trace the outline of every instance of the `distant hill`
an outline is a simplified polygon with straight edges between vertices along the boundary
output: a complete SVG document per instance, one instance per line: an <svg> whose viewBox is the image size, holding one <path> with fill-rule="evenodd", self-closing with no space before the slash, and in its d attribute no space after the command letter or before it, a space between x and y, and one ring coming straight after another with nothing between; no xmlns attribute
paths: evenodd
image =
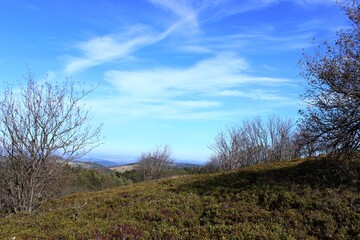
<svg viewBox="0 0 360 240"><path fill-rule="evenodd" d="M91 169L106 168L105 166L100 164L96 162L91 162L75 161L71 161L67 163L69 164L69 165L73 167L79 167L87 169Z"/></svg>
<svg viewBox="0 0 360 240"><path fill-rule="evenodd" d="M131 163L133 164L129 164L118 166L114 166L110 167L111 170L116 171L122 172L129 171L136 169L138 165L137 163ZM175 162L174 165L174 167L179 169L188 168L197 168L202 167L202 166L198 164L186 163L179 162Z"/></svg>
<svg viewBox="0 0 360 240"><path fill-rule="evenodd" d="M180 162L174 162L174 166L177 168L194 168L203 167L203 165L194 163Z"/></svg>
<svg viewBox="0 0 360 240"><path fill-rule="evenodd" d="M110 167L111 170L121 172L130 171L136 169L137 166L139 166L135 163L131 164L129 164L120 166Z"/></svg>
<svg viewBox="0 0 360 240"><path fill-rule="evenodd" d="M183 176L129 185L104 191L75 194L48 202L35 213L13 215L0 219L0 234L2 239L360 239L360 164L354 164L346 168L336 162L324 160L301 160L258 165L226 173Z"/></svg>
<svg viewBox="0 0 360 240"><path fill-rule="evenodd" d="M95 162L93 163L99 164L106 167L112 167L117 166L123 164L123 163L116 162L107 160L96 160L92 162Z"/></svg>
<svg viewBox="0 0 360 240"><path fill-rule="evenodd" d="M129 156L115 156L99 155L95 155L95 156L83 158L78 161L83 162L90 162L95 163L101 165L105 167L110 167L121 166L134 163L137 162L138 158L137 157Z"/></svg>
<svg viewBox="0 0 360 240"><path fill-rule="evenodd" d="M129 156L96 156L92 157L84 158L77 162L93 163L104 166L109 168L125 166L134 164L138 162L138 158L137 157ZM202 166L202 164L195 161L187 160L176 160L174 163L176 167L183 168L189 168Z"/></svg>
<svg viewBox="0 0 360 240"><path fill-rule="evenodd" d="M87 169L99 169L103 168L109 169L113 171L117 171L121 172L130 171L137 168L137 163L121 164L120 163L111 161L98 159L90 159L91 161L85 161L89 159L84 159L81 161L70 161L68 164L73 167L79 167ZM175 162L174 165L175 168L197 168L202 167L202 165L190 163L179 162Z"/></svg>

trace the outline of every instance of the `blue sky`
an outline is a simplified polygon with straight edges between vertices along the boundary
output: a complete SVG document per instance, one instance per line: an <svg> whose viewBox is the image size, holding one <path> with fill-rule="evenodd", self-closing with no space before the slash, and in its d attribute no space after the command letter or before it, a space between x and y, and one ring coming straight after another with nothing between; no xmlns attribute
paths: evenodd
<svg viewBox="0 0 360 240"><path fill-rule="evenodd" d="M104 145L93 151L92 156L99 155L106 157L139 156L141 152L151 150L160 145L169 145L176 160L206 161L212 153L208 148L218 131L230 125L255 116L265 117L272 114L297 119L301 103L298 96L303 92L304 82L298 75L300 70L297 64L303 49L311 52L313 38L320 42L334 38L336 31L348 24L333 0L183 0L135 0L131 1L99 0L76 1L64 0L0 0L0 82L14 82L21 79L29 67L39 81L47 74L51 81L60 81L68 76L86 84L100 86L84 101L90 109L94 124L104 123L103 133L106 137Z"/></svg>

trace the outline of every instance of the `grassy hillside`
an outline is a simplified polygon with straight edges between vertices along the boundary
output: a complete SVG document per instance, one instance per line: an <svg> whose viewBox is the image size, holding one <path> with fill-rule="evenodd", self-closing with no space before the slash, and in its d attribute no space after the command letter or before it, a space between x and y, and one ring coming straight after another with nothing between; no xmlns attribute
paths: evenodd
<svg viewBox="0 0 360 240"><path fill-rule="evenodd" d="M133 170L137 168L138 166L138 164L134 163L132 164L131 164L120 166L112 167L110 168L112 171L119 172L123 173L124 172Z"/></svg>
<svg viewBox="0 0 360 240"><path fill-rule="evenodd" d="M334 162L323 160L297 161L260 165L222 174L184 176L145 183L135 184L105 191L75 194L50 202L41 208L37 213L14 215L0 220L0 239L168 239L360 239L360 184L359 179L360 165L351 165L351 174L343 170Z"/></svg>

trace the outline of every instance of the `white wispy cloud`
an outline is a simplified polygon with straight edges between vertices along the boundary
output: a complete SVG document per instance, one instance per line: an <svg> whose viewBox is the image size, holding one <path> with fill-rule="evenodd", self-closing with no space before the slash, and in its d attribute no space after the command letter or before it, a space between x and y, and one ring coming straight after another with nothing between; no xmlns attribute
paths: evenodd
<svg viewBox="0 0 360 240"><path fill-rule="evenodd" d="M132 70L127 69L121 70L116 69L108 70L104 73L104 79L108 87L113 88L115 93L102 99L97 99L90 104L99 112L112 112L116 109L117 114L134 117L147 116L155 116L159 118L201 119L211 117L232 116L237 110L227 109L227 98L242 98L252 101L258 101L280 103L290 101L279 89L285 86L289 88L290 79L254 75L254 68L243 58L234 53L240 49L242 52L271 50L282 51L307 47L312 36L311 29L305 25L322 25L321 19L300 25L294 25L293 29L279 34L273 26L252 30L252 26L233 26L242 30L235 34L218 34L201 33L204 24L216 21L231 15L259 9L287 0L257 0L241 2L228 0L206 1L166 0L147 0L167 14L169 21L165 24L165 28L160 30L150 24L131 26L127 32L120 34L112 34L95 37L79 43L75 46L79 52L78 56L69 57L64 70L69 74L106 63L130 58L142 49L146 47L167 39L171 35L175 33L182 33L186 37L174 40L167 47L179 49L183 53L198 53L203 59L185 67L174 67L157 63L157 67L139 68ZM300 5L327 3L332 1L319 0L315 1L297 0L293 3Z"/></svg>
<svg viewBox="0 0 360 240"><path fill-rule="evenodd" d="M224 90L217 93L218 96L234 97L238 97L249 98L254 100L269 101L288 101L289 99L280 95L277 95L276 92L262 89L253 89L251 90L246 91L234 90Z"/></svg>
<svg viewBox="0 0 360 240"><path fill-rule="evenodd" d="M165 39L170 35L174 33L181 33L188 36L191 33L201 32L201 24L211 21L216 21L220 19L231 15L258 9L278 2L281 0L257 0L243 2L227 0L207 1L162 0L147 0L155 6L165 9L175 18L171 19L165 28L161 30L155 29L149 24L140 24L128 27L128 30L123 33L109 34L101 36L97 36L75 44L74 47L78 52L78 56L67 56L64 71L66 74L70 74L110 62L129 59L136 52L143 48L154 44ZM306 33L281 37L257 32L246 32L248 33L214 37L205 35L205 37L199 39L198 43L192 43L192 36L186 41L179 45L180 50L202 53L208 53L219 49L223 51L227 49L241 47L249 43L254 44L259 43L259 39L263 42L272 42L285 43L290 47L301 48L305 39L311 38ZM325 3L334 2L331 0L318 0L314 1L298 0L295 2L301 5L319 3ZM214 41L221 41L221 43L216 43L214 47Z"/></svg>
<svg viewBox="0 0 360 240"><path fill-rule="evenodd" d="M211 116L214 118L224 117L225 114L229 115L231 111L225 111L220 108L222 103L218 101L204 100L173 100L169 99L157 100L151 99L153 100L144 101L144 99L138 100L133 98L131 99L119 96L86 101L92 108L92 112L101 115L110 115L115 119L121 120L122 119L140 119L144 118L161 119L196 120L203 119L210 119L207 117Z"/></svg>
<svg viewBox="0 0 360 240"><path fill-rule="evenodd" d="M135 51L144 46L148 45L161 39L161 36L156 36L150 33L145 27L137 26L133 26L127 33L120 35L107 35L99 37L95 37L83 42L77 43L76 47L80 53L80 57L67 57L67 63L64 69L65 73L69 74L108 62L127 58Z"/></svg>
<svg viewBox="0 0 360 240"><path fill-rule="evenodd" d="M208 21L216 21L225 17L226 17L251 11L254 11L265 8L272 5L277 4L281 2L289 2L294 3L301 6L311 6L315 4L332 4L336 3L336 0L249 0L245 1L233 0L218 0L216 1L200 1L203 5L201 9L205 16L203 20ZM198 2L196 1L186 1L189 2ZM202 13L200 11L199 15ZM207 11L210 10L211 12ZM178 0L176 1L182 1Z"/></svg>
<svg viewBox="0 0 360 240"><path fill-rule="evenodd" d="M105 79L119 90L122 94L140 97L151 97L158 96L175 97L193 93L202 94L206 94L223 89L234 87L243 84L270 84L287 82L289 80L278 78L258 77L247 74L245 71L249 69L249 65L246 60L229 53L223 53L211 58L206 59L195 64L187 68L171 68L167 67L132 71L128 71L114 70L106 72Z"/></svg>
<svg viewBox="0 0 360 240"><path fill-rule="evenodd" d="M207 37L202 39L198 41L198 45L194 44L189 48L183 48L184 51L189 50L187 51L193 50L193 52L197 52L199 50L195 47L197 46L201 49L208 52L225 51L237 51L241 50L243 52L260 52L267 51L278 52L292 50L300 50L309 46L310 46L310 40L315 36L310 32L300 32L292 33L294 32L287 33L280 35L276 33L268 32L264 31L260 32L259 31L255 32L250 31L246 33L239 33L228 35Z"/></svg>
<svg viewBox="0 0 360 240"><path fill-rule="evenodd" d="M91 103L92 107L96 109L100 112L112 112L116 110L117 114L121 113L123 116L136 117L152 117L164 119L205 119L211 116L213 118L220 118L238 114L238 110L225 110L227 107L227 101L218 97L230 97L245 98L251 100L255 100L279 102L286 100L280 93L260 89L263 87L280 88L292 82L288 79L264 77L265 76L257 76L247 73L251 68L245 59L229 53L224 53L213 57L202 60L189 67L177 68L162 67L147 69L140 69L129 71L112 70L105 73L105 79L117 92L114 96L97 100ZM254 85L259 89L248 92L245 91Z"/></svg>
<svg viewBox="0 0 360 240"><path fill-rule="evenodd" d="M186 1L166 0L149 0L150 2L167 10L174 14L180 19L184 22L186 22L189 26L190 24L193 29L198 29L198 14L197 9L194 8L193 3L192 1Z"/></svg>
<svg viewBox="0 0 360 240"><path fill-rule="evenodd" d="M188 32L188 28L183 28L190 24L194 29L197 28L196 14L185 8L183 10L180 5L173 6L170 2L168 4L164 4L169 1L159 1L163 4L173 10L180 18L170 23L165 30L159 31L154 30L151 26L141 25L130 26L128 30L124 33L118 34L111 34L102 36L94 37L82 42L76 43L74 47L78 50L80 56L66 56L66 65L64 69L65 74L71 74L75 72L85 70L88 68L97 66L106 63L122 59L128 59L137 51L145 47L156 43L166 38L171 34L178 31L183 31Z"/></svg>

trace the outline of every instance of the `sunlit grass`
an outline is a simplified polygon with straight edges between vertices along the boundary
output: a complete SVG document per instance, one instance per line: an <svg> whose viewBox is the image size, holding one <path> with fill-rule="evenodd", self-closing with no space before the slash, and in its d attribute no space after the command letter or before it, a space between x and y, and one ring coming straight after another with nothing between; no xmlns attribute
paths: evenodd
<svg viewBox="0 0 360 240"><path fill-rule="evenodd" d="M351 166L351 171L342 170L337 163L324 160L297 160L297 161L273 163L249 167L236 171L225 173L183 176L176 178L140 183L102 191L75 194L49 202L35 213L14 215L0 220L0 239L65 239L232 239L360 239L360 201L359 164Z"/></svg>

